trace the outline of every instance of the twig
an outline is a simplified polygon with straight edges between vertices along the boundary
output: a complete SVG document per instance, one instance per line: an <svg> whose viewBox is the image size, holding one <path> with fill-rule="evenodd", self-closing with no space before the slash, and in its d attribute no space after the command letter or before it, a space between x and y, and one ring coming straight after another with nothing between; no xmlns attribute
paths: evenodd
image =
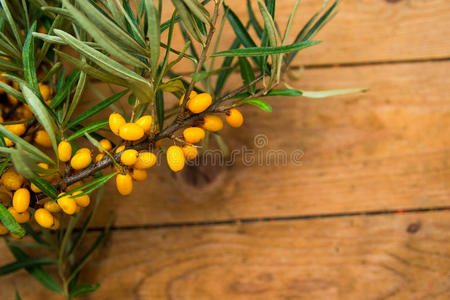
<svg viewBox="0 0 450 300"><path fill-rule="evenodd" d="M207 57L207 53L211 44L213 36L215 32L217 19L218 19L219 9L220 5L222 4L222 0L215 0L215 6L212 20L211 21L210 31L209 32L206 41L205 46L202 50L198 63L195 70L195 73L198 73L201 69L205 62ZM183 101L181 106L180 111L174 123L181 123L183 119L184 115L185 107L188 99L194 87L195 81L192 79L184 95Z"/></svg>

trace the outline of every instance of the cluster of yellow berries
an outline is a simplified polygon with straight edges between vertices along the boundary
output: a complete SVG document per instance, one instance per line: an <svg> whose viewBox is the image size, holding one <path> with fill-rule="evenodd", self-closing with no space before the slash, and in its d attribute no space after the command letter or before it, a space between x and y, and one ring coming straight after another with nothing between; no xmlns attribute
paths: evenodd
<svg viewBox="0 0 450 300"><path fill-rule="evenodd" d="M106 152L113 151L120 165L119 172L116 176L116 185L118 192L122 195L129 195L133 189L133 180L142 181L146 179L148 175L146 169L153 167L157 161L157 156L150 151L137 151L132 146L142 141L153 131L152 116L144 115L134 122L127 122L121 114L114 113L109 116L109 126L112 133L121 138L122 144L114 148L112 143L107 138L99 141L98 153L95 157L91 150L87 148L81 148L73 154L72 143L64 139L58 144L57 153L59 161L69 164L73 172L78 172L90 166L94 162L99 164L105 157ZM39 201L34 210L30 208L31 191L35 193L41 193L40 189L31 182L27 184L25 179L10 167L1 177L1 182L8 192L0 192L0 199L18 223L24 223L29 221L31 217L30 211L34 211L34 219L42 227L55 230L59 228L60 223L58 214L63 213L70 215L77 213L80 209L89 206L90 198L79 189L83 183L78 182L66 188L64 193L59 194L56 200L47 199ZM215 132L221 131L224 125L221 117L215 114L206 114L193 126L184 129L182 133L184 141L182 146L172 145L166 150L166 157L169 168L175 172L181 171L185 165L185 160L194 160L198 154L198 148L194 145L205 139L206 131ZM212 104L212 97L207 93L201 93L191 92L185 107L192 114L201 114ZM225 112L225 120L232 127L240 127L244 120L242 115L235 107ZM35 134L34 140L36 144L46 147L52 147L48 134L43 130L38 130ZM4 126L18 136L23 136L28 132L25 123ZM48 105L53 91L50 87L40 84L41 94ZM23 109L19 117L32 117L32 113L26 103L18 107ZM61 180L61 176L41 174L44 179L53 184ZM11 105L17 104L17 98L7 95ZM9 231L0 222L0 234L5 234ZM43 169L49 169L49 165L39 162L38 166ZM12 142L6 139L7 146L13 146ZM181 106L184 95L179 102ZM76 192L70 192L76 188Z"/></svg>
<svg viewBox="0 0 450 300"><path fill-rule="evenodd" d="M80 211L81 208L87 207L90 203L90 197L87 195L82 195L83 191L79 190L74 192L70 191L80 187L83 183L79 182L66 188L67 193L61 193L58 197L56 201L49 199L43 201L43 203L38 203L43 207L37 208L34 212L34 220L41 226L52 230L56 230L60 227L60 223L58 214L63 213L68 215L72 215ZM30 209L31 195L30 190L26 188L25 180L22 176L12 169L8 169L1 177L1 182L6 191L0 191L0 203L7 207L9 212L19 224L30 222L31 216ZM7 234L9 231L0 221L0 235ZM41 192L31 183L31 190L34 192ZM17 236L11 233L11 236L17 238Z"/></svg>

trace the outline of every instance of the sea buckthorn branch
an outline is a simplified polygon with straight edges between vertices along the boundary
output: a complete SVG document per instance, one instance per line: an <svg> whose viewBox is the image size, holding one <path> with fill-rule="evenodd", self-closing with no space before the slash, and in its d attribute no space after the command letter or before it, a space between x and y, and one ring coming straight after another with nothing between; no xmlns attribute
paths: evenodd
<svg viewBox="0 0 450 300"><path fill-rule="evenodd" d="M208 114L215 113L220 113L226 111L234 105L226 106L219 106L224 102L247 90L251 86L261 81L264 77L264 75L260 75L252 81L218 99L207 109L201 113L193 115L183 120L181 124L177 123L174 123L167 127L159 133L155 135L152 139L148 138L135 145L131 146L125 149L133 149L139 151L150 150L157 141L166 138L171 138L174 133L180 129L194 124ZM104 156L102 160L76 174L64 177L62 181L54 185L55 188L59 190L64 186L68 186L91 176L97 172L102 170L110 166L115 162L108 156ZM120 158L123 151L121 151L113 156L115 161L120 164ZM37 195L37 199L42 199L47 197L41 193Z"/></svg>

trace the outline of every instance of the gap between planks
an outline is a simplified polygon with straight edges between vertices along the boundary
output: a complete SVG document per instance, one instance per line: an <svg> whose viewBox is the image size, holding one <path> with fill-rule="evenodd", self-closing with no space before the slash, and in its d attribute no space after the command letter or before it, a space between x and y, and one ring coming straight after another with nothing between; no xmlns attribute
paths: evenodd
<svg viewBox="0 0 450 300"><path fill-rule="evenodd" d="M450 206L437 206L435 207L418 208L408 209L384 210L353 212L334 213L326 214L316 214L292 216L272 217L263 217L253 218L237 219L221 220L215 221L172 223L152 224L148 224L128 226L112 226L109 230L116 231L152 230L156 229L173 228L200 227L205 227L226 225L247 224L261 223L295 221L306 220L324 219L366 216L391 215L401 215L411 213L433 213L445 211L450 211ZM87 232L96 232L103 231L104 227L90 227Z"/></svg>

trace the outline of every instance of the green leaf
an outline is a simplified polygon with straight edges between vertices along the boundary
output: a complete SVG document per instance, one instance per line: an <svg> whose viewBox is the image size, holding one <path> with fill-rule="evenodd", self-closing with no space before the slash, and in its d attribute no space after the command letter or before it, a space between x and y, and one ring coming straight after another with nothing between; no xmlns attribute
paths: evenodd
<svg viewBox="0 0 450 300"><path fill-rule="evenodd" d="M127 51L125 51L119 46L117 42L112 40L106 35L104 31L100 29L91 22L86 16L73 6L72 6L68 0L64 0L64 5L68 10L77 24L90 34L99 45L101 45L104 50L113 56L114 56L126 63L136 67L145 68L147 66L134 56L130 55ZM88 9L89 2L85 0L78 0L81 6L88 10L96 10L93 6L92 9Z"/></svg>
<svg viewBox="0 0 450 300"><path fill-rule="evenodd" d="M63 294L63 288L58 284L54 278L39 266L30 266L25 268L29 273L43 285L48 289L60 294ZM19 261L30 258L27 254L20 249L16 247L12 246L8 244L9 249L16 259Z"/></svg>
<svg viewBox="0 0 450 300"><path fill-rule="evenodd" d="M172 2L176 9L186 29L194 39L195 39L203 45L205 43L199 29L192 16L189 10L183 2L184 1L178 0L172 0Z"/></svg>
<svg viewBox="0 0 450 300"><path fill-rule="evenodd" d="M61 87L53 98L49 106L53 109L59 106L67 97L70 93L73 87L73 86L80 76L81 71L79 69L75 69L70 75Z"/></svg>
<svg viewBox="0 0 450 300"><path fill-rule="evenodd" d="M20 48L22 45L22 43L18 29L16 25L16 22L12 16L9 8L6 2L6 0L0 0L0 2L2 6L2 8L7 20L13 33L15 38L16 38L17 44Z"/></svg>
<svg viewBox="0 0 450 300"><path fill-rule="evenodd" d="M138 43L126 32L120 27L115 23L123 20L123 17L117 9L116 5L112 3L108 6L113 16L113 19L111 19L101 12L91 4L91 2L84 0L78 1L83 5L80 5L80 9L88 16L90 20L94 23L102 30L106 33L113 38L113 40L127 47L127 49L133 50L142 55L145 55L146 53L145 49Z"/></svg>
<svg viewBox="0 0 450 300"><path fill-rule="evenodd" d="M87 76L86 72L82 72L79 78L77 86L73 97L64 119L63 126L64 128L70 120L78 105L79 101L80 101L85 87Z"/></svg>
<svg viewBox="0 0 450 300"><path fill-rule="evenodd" d="M0 203L0 220L7 229L11 232L21 237L25 236L25 230L21 227L10 213L3 204Z"/></svg>
<svg viewBox="0 0 450 300"><path fill-rule="evenodd" d="M198 18L201 22L209 24L211 23L210 17L208 11L196 0L183 0L184 4L188 7L190 12Z"/></svg>
<svg viewBox="0 0 450 300"><path fill-rule="evenodd" d="M91 66L87 63L65 53L55 49L54 51L61 57L69 62L79 69L91 76L101 81L128 87L127 86L129 85L126 81L119 77L99 70Z"/></svg>
<svg viewBox="0 0 450 300"><path fill-rule="evenodd" d="M211 56L263 56L277 54L282 54L300 50L320 43L320 41L305 41L303 42L297 43L285 46L269 47L260 47L242 48L224 51L212 54Z"/></svg>
<svg viewBox="0 0 450 300"><path fill-rule="evenodd" d="M93 116L97 115L98 113L108 107L112 104L121 99L124 95L130 91L127 89L112 96L102 101L93 107L87 110L72 120L67 124L67 127L72 127L75 125L79 124Z"/></svg>
<svg viewBox="0 0 450 300"><path fill-rule="evenodd" d="M302 91L295 89L273 89L266 94L266 96L301 96L303 95Z"/></svg>
<svg viewBox="0 0 450 300"><path fill-rule="evenodd" d="M293 21L297 12L300 1L301 0L296 0L296 1L292 10L286 26L285 32L283 38L282 45L286 45L290 32Z"/></svg>
<svg viewBox="0 0 450 300"><path fill-rule="evenodd" d="M41 178L33 178L35 179L30 179L30 180L34 185L40 189L42 193L54 200L55 199L56 199L58 195L58 191L46 180Z"/></svg>
<svg viewBox="0 0 450 300"><path fill-rule="evenodd" d="M35 266L45 265L56 264L57 262L54 258L40 257L36 258L30 257L22 260L11 263L8 264L1 267L0 268L0 276L3 276L17 271L23 268Z"/></svg>
<svg viewBox="0 0 450 300"><path fill-rule="evenodd" d="M250 64L246 58L244 57L239 57L240 70L241 76L244 82L244 86L255 80L255 75L253 70ZM256 88L256 84L254 84L248 88L249 92L254 95Z"/></svg>
<svg viewBox="0 0 450 300"><path fill-rule="evenodd" d="M224 86L226 80L232 72L231 68L230 70L226 71L220 73L217 79L214 94L219 95L220 94ZM226 68L230 67L234 59L234 56L228 56L230 57L225 57L222 64L222 68ZM230 48L231 49L235 49L239 47L240 43L239 39L235 38Z"/></svg>
<svg viewBox="0 0 450 300"><path fill-rule="evenodd" d="M253 10L252 5L250 0L247 0L247 11L249 16L250 22L252 25L258 36L259 37L261 37L263 32L263 30L256 18L254 13Z"/></svg>
<svg viewBox="0 0 450 300"><path fill-rule="evenodd" d="M24 98L22 94L9 85L1 81L0 82L0 88L1 88L6 92L4 93L9 94L14 97L18 100L22 102L24 102ZM1 74L0 76L2 76Z"/></svg>
<svg viewBox="0 0 450 300"><path fill-rule="evenodd" d="M159 86L159 89L165 92L175 93L180 92L181 92L184 90L184 86L182 81L181 80L177 78L174 78L164 83Z"/></svg>
<svg viewBox="0 0 450 300"><path fill-rule="evenodd" d="M22 53L22 57L24 70L25 78L30 85L35 89L39 90L34 59L34 39L32 33L36 28L36 20L28 32L23 48Z"/></svg>
<svg viewBox="0 0 450 300"><path fill-rule="evenodd" d="M17 145L19 145L22 147L41 161L51 165L55 165L55 162L45 154L37 148L26 141L5 128L5 127L0 124L0 134L8 138ZM0 150L5 150L10 148L3 149L3 148ZM9 149L12 150L14 149Z"/></svg>
<svg viewBox="0 0 450 300"><path fill-rule="evenodd" d="M115 173L111 173L106 175L102 175L101 177L96 178L82 186L77 188L72 189L70 192L64 194L67 195L72 194L78 191L83 191L83 194L79 194L73 197L73 198L80 197L86 194L88 194L99 187L103 185L107 182L113 177L118 174L116 171ZM96 187L93 190L92 187Z"/></svg>
<svg viewBox="0 0 450 300"><path fill-rule="evenodd" d="M152 0L145 0L145 4L147 13L149 26L148 29L147 36L150 42L151 59L152 73L154 79L156 78L157 74L159 55L160 57L160 24L156 9L153 5Z"/></svg>
<svg viewBox="0 0 450 300"><path fill-rule="evenodd" d="M16 288L15 300L21 300L21 298L17 289Z"/></svg>
<svg viewBox="0 0 450 300"><path fill-rule="evenodd" d="M95 292L100 286L100 284L98 283L96 284L80 284L70 291L70 296L72 297L76 297L89 294Z"/></svg>
<svg viewBox="0 0 450 300"><path fill-rule="evenodd" d="M62 38L73 48L94 62L105 70L111 73L116 74L128 82L134 90L136 95L140 101L148 102L151 98L152 85L141 76L132 71L121 64L89 46L63 31L59 30L55 30L55 33Z"/></svg>
<svg viewBox="0 0 450 300"><path fill-rule="evenodd" d="M301 90L302 96L310 98L324 98L334 96L349 94L354 93L366 92L369 89L361 88L354 88L350 89L331 90L325 91L302 91Z"/></svg>
<svg viewBox="0 0 450 300"><path fill-rule="evenodd" d="M264 111L268 112L272 112L272 108L270 104L268 104L265 100L259 99L249 99L245 100L242 100L238 102L241 104L249 104L257 107Z"/></svg>
<svg viewBox="0 0 450 300"><path fill-rule="evenodd" d="M52 143L53 148L55 153L57 153L57 149L56 132L57 128L54 120L50 114L46 105L34 94L32 90L25 85L19 84L26 101L34 115L42 126L47 132Z"/></svg>
<svg viewBox="0 0 450 300"><path fill-rule="evenodd" d="M13 149L15 150L11 153L11 158L17 172L27 179L31 179L32 178L37 177L37 173L35 172L36 168L37 170L36 161L32 159L29 154L24 153L19 147L21 146L16 146L20 149L18 150Z"/></svg>
<svg viewBox="0 0 450 300"><path fill-rule="evenodd" d="M164 128L164 100L162 91L158 91L156 94L156 111L158 122L158 127L160 131Z"/></svg>
<svg viewBox="0 0 450 300"><path fill-rule="evenodd" d="M66 140L68 141L72 141L75 139L85 135L87 133L95 132L96 131L108 125L108 121L106 120L102 121L97 121L87 126L82 128L82 129L77 131Z"/></svg>

